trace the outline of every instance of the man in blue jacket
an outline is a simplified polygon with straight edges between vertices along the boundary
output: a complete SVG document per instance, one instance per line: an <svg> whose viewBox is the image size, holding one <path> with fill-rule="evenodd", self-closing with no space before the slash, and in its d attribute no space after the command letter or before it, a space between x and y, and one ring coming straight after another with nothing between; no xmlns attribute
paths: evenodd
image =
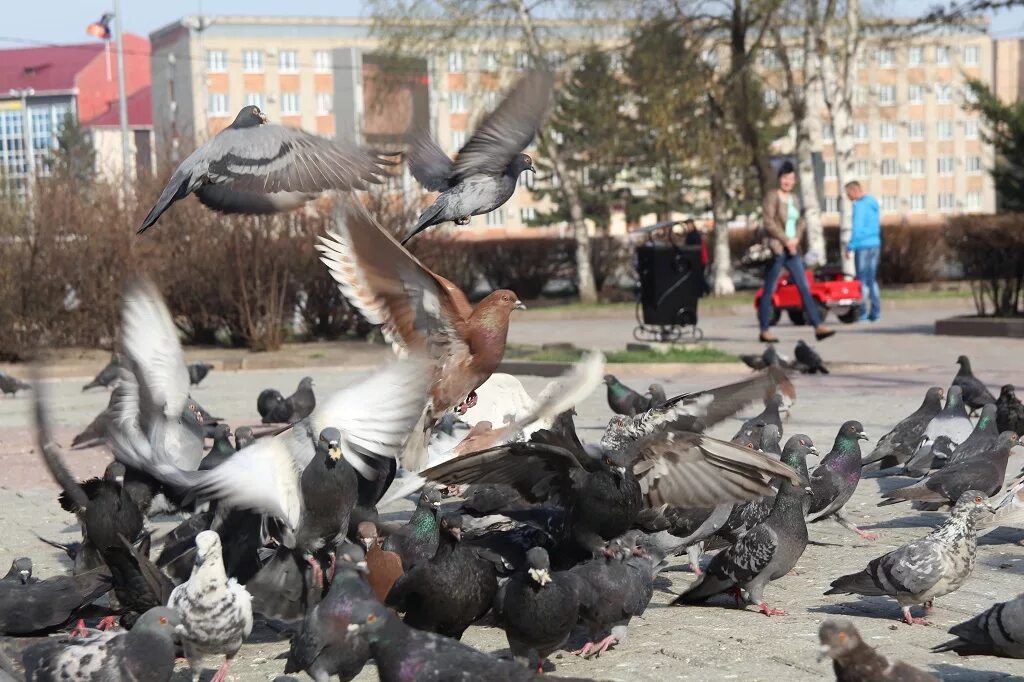
<svg viewBox="0 0 1024 682"><path fill-rule="evenodd" d="M872 196L865 193L859 182L853 181L845 185L846 194L853 207L852 233L847 249L847 256L854 256L857 278L861 284L864 300L862 304L861 320L877 321L880 316L880 297L879 288L876 280L881 248L880 212L877 200Z"/></svg>

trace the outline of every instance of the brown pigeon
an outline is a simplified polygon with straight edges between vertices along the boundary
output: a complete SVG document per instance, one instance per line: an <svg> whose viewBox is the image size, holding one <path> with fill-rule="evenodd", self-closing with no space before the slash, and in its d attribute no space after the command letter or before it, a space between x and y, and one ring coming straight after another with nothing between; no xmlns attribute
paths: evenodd
<svg viewBox="0 0 1024 682"><path fill-rule="evenodd" d="M367 579L376 597L383 603L393 585L404 573L401 558L397 553L383 550L379 544L378 531L374 523L369 521L359 523L357 530L360 540L366 549L366 559L368 574Z"/></svg>

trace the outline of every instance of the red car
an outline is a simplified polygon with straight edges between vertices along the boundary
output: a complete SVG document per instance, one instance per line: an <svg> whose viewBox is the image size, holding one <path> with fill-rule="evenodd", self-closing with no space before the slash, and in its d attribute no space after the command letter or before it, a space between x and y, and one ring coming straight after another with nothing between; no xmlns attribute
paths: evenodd
<svg viewBox="0 0 1024 682"><path fill-rule="evenodd" d="M818 306L820 316L823 322L830 311L834 312L839 320L844 323L852 323L858 321L861 315L862 297L860 282L854 279L847 279L840 268L826 267L806 274L811 293ZM779 281L772 299L773 309L770 320L772 325L777 324L781 316L781 312L785 310L793 324L800 325L805 324L803 304L798 288L790 281L788 272L784 272ZM755 296L754 306L756 311L764 290L762 286Z"/></svg>

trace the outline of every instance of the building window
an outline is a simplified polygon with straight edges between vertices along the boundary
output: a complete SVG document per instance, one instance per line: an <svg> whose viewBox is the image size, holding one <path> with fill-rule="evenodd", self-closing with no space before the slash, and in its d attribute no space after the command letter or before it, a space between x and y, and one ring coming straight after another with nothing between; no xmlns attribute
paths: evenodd
<svg viewBox="0 0 1024 682"><path fill-rule="evenodd" d="M936 86L936 101L940 103L950 103L952 100L952 86L948 84L940 84Z"/></svg>
<svg viewBox="0 0 1024 682"><path fill-rule="evenodd" d="M622 53L618 52L612 52L609 57L609 64L612 71L617 72L622 71L624 64L624 59ZM713 50L706 51L705 61L707 61L709 65L716 66L718 62L718 56L716 51L712 49Z"/></svg>
<svg viewBox="0 0 1024 682"><path fill-rule="evenodd" d="M910 195L910 210L913 212L924 212L927 207L926 194L915 193Z"/></svg>
<svg viewBox="0 0 1024 682"><path fill-rule="evenodd" d="M497 72L499 69L499 62L497 54L492 51L486 51L481 53L479 58L481 71L488 72Z"/></svg>
<svg viewBox="0 0 1024 682"><path fill-rule="evenodd" d="M330 115L333 110L333 95L329 92L318 92L316 95L316 113L320 116Z"/></svg>
<svg viewBox="0 0 1024 682"><path fill-rule="evenodd" d="M977 46L967 46L963 48L963 64L966 66L975 66L979 64L980 60L980 48Z"/></svg>
<svg viewBox="0 0 1024 682"><path fill-rule="evenodd" d="M825 197L824 208L825 213L838 213L839 209L839 198L834 195L830 195Z"/></svg>
<svg viewBox="0 0 1024 682"><path fill-rule="evenodd" d="M974 89L968 86L966 86L961 89L963 102L969 105L973 105L978 103L978 98L977 94Z"/></svg>
<svg viewBox="0 0 1024 682"><path fill-rule="evenodd" d="M524 70L530 67L530 55L524 51L518 51L515 56L515 66L516 70Z"/></svg>
<svg viewBox="0 0 1024 682"><path fill-rule="evenodd" d="M772 49L765 49L762 53L762 66L770 69L777 68L779 62L777 53Z"/></svg>
<svg viewBox="0 0 1024 682"><path fill-rule="evenodd" d="M468 111L467 100L467 94L463 91L451 91L449 94L449 107L450 113L462 113Z"/></svg>
<svg viewBox="0 0 1024 682"><path fill-rule="evenodd" d="M279 53L279 71L282 73L298 73L298 57L296 51L283 51Z"/></svg>
<svg viewBox="0 0 1024 682"><path fill-rule="evenodd" d="M966 171L970 174L980 174L982 171L982 160L980 156L968 156L965 160L965 165Z"/></svg>
<svg viewBox="0 0 1024 682"><path fill-rule="evenodd" d="M460 150L464 145L466 141L466 131L452 131L451 135L452 149L455 150Z"/></svg>
<svg viewBox="0 0 1024 682"><path fill-rule="evenodd" d="M891 85L889 86L879 86L878 91L878 102L879 106L894 106L896 102L896 87Z"/></svg>
<svg viewBox="0 0 1024 682"><path fill-rule="evenodd" d="M263 53L259 50L245 50L243 53L243 71L249 73L256 73L263 72L264 68Z"/></svg>
<svg viewBox="0 0 1024 682"><path fill-rule="evenodd" d="M953 139L953 121L949 120L941 120L937 122L937 137L941 140Z"/></svg>
<svg viewBox="0 0 1024 682"><path fill-rule="evenodd" d="M981 209L981 192L973 191L967 193L965 197L965 206L967 210L973 211L977 211Z"/></svg>
<svg viewBox="0 0 1024 682"><path fill-rule="evenodd" d="M883 48L876 51L876 59L879 67L888 68L894 67L895 65L894 51L891 49Z"/></svg>
<svg viewBox="0 0 1024 682"><path fill-rule="evenodd" d="M230 113L228 95L225 93L210 93L208 110L209 116L213 117L228 116Z"/></svg>
<svg viewBox="0 0 1024 682"><path fill-rule="evenodd" d="M499 101L499 92L494 90L488 90L483 92L482 97L482 103L485 109L489 111L494 109L497 105Z"/></svg>
<svg viewBox="0 0 1024 682"><path fill-rule="evenodd" d="M779 100L778 93L775 89L771 88L765 88L763 96L765 104L769 106L773 106L777 105Z"/></svg>
<svg viewBox="0 0 1024 682"><path fill-rule="evenodd" d="M207 71L215 73L227 71L227 56L225 51L221 50L207 50Z"/></svg>
<svg viewBox="0 0 1024 682"><path fill-rule="evenodd" d="M908 101L912 104L919 104L923 102L923 95L924 89L921 85L911 84L908 89Z"/></svg>
<svg viewBox="0 0 1024 682"><path fill-rule="evenodd" d="M864 159L859 159L855 161L854 169L855 168L855 179L863 179L869 177L870 173L870 164L868 160Z"/></svg>
<svg viewBox="0 0 1024 682"><path fill-rule="evenodd" d="M264 106L264 95L261 93L246 93L245 98L245 106L256 106L263 110Z"/></svg>
<svg viewBox="0 0 1024 682"><path fill-rule="evenodd" d="M547 53L546 57L549 68L555 69L559 69L565 64L565 57L564 53L558 50L552 50Z"/></svg>
<svg viewBox="0 0 1024 682"><path fill-rule="evenodd" d="M949 65L950 61L950 54L948 46L938 46L936 49L936 63L941 66Z"/></svg>
<svg viewBox="0 0 1024 682"><path fill-rule="evenodd" d="M453 51L448 53L448 73L461 73L465 71L464 54L460 51Z"/></svg>
<svg viewBox="0 0 1024 682"><path fill-rule="evenodd" d="M802 49L794 49L788 51L788 56L791 66L796 69L800 69L804 67L805 59L805 54Z"/></svg>
<svg viewBox="0 0 1024 682"><path fill-rule="evenodd" d="M908 49L908 64L911 66L916 66L921 64L923 60L923 47L915 46Z"/></svg>
<svg viewBox="0 0 1024 682"><path fill-rule="evenodd" d="M899 165L896 158L883 158L880 163L880 174L884 177L890 177L898 175L899 171Z"/></svg>
<svg viewBox="0 0 1024 682"><path fill-rule="evenodd" d="M836 159L825 159L824 162L824 178L837 178L837 163Z"/></svg>
<svg viewBox="0 0 1024 682"><path fill-rule="evenodd" d="M897 125L895 122L887 121L881 123L879 131L881 140L888 141L895 140L897 133Z"/></svg>
<svg viewBox="0 0 1024 682"><path fill-rule="evenodd" d="M856 141L864 141L868 140L869 134L869 129L867 123L856 123L854 127L855 137Z"/></svg>
<svg viewBox="0 0 1024 682"><path fill-rule="evenodd" d="M299 93L293 92L286 92L281 94L281 111L282 115L300 115L300 106Z"/></svg>
<svg viewBox="0 0 1024 682"><path fill-rule="evenodd" d="M505 217L504 208L500 207L486 214L486 225L490 227L499 227L505 225Z"/></svg>
<svg viewBox="0 0 1024 682"><path fill-rule="evenodd" d="M963 121L964 127L964 137L970 139L976 139L978 136L979 127L978 123L978 119L971 118Z"/></svg>
<svg viewBox="0 0 1024 682"><path fill-rule="evenodd" d="M938 206L940 211L947 212L952 211L956 206L954 193L948 192L943 192L938 195Z"/></svg>
<svg viewBox="0 0 1024 682"><path fill-rule="evenodd" d="M521 173L517 182L517 187L521 188L525 188L530 190L534 189L536 182L536 173ZM556 174L551 176L551 181L553 186L558 186L558 176Z"/></svg>
<svg viewBox="0 0 1024 682"><path fill-rule="evenodd" d="M865 86L857 86L854 91L853 98L854 105L860 106L866 104L868 101L868 88Z"/></svg>
<svg viewBox="0 0 1024 682"><path fill-rule="evenodd" d="M908 135L911 140L919 140L924 139L925 133L924 121L910 121L907 126L908 130Z"/></svg>
<svg viewBox="0 0 1024 682"><path fill-rule="evenodd" d="M330 73L332 70L332 54L330 51L322 50L314 51L314 70L318 73Z"/></svg>
<svg viewBox="0 0 1024 682"><path fill-rule="evenodd" d="M882 211L888 213L898 212L899 208L899 200L897 195L886 194L882 196L881 207Z"/></svg>
<svg viewBox="0 0 1024 682"><path fill-rule="evenodd" d="M909 173L914 176L925 176L925 159L920 157L910 159L908 166Z"/></svg>
<svg viewBox="0 0 1024 682"><path fill-rule="evenodd" d="M537 215L535 207L521 207L519 213L520 211L520 222L524 224L528 223L536 219Z"/></svg>
<svg viewBox="0 0 1024 682"><path fill-rule="evenodd" d="M937 168L938 174L947 176L953 174L955 169L955 157L947 156L937 158Z"/></svg>

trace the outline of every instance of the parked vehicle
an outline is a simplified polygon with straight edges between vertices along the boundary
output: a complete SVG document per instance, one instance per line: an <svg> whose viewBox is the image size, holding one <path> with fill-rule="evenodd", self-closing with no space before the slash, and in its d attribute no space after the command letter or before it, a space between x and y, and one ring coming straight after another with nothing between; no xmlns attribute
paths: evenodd
<svg viewBox="0 0 1024 682"><path fill-rule="evenodd" d="M811 293L816 302L821 319L823 323L830 312L834 313L840 322L849 324L859 320L861 313L862 299L860 282L844 275L838 266L826 266L805 274ZM806 323L802 300L797 287L790 279L790 274L786 271L780 279L772 299L773 311L770 319L772 326L778 323L784 309L793 325L802 325ZM758 289L754 303L755 311L763 294L763 287Z"/></svg>

